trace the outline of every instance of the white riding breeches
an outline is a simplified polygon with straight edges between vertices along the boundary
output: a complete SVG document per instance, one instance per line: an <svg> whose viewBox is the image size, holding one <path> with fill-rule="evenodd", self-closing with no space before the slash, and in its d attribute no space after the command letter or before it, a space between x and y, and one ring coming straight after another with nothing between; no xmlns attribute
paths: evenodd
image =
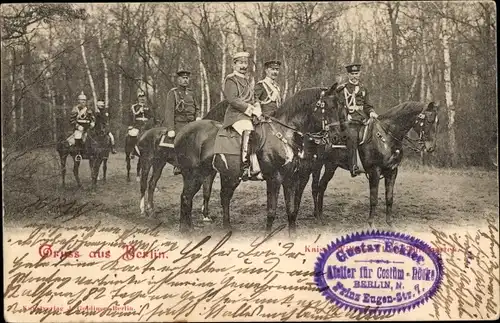
<svg viewBox="0 0 500 323"><path fill-rule="evenodd" d="M83 131L76 129L74 132L74 139L79 140L77 139L82 139L82 141L85 141L87 133Z"/></svg>
<svg viewBox="0 0 500 323"><path fill-rule="evenodd" d="M252 122L249 120L240 120L236 122L231 126L241 135L242 135L243 131L248 130L254 130L254 128Z"/></svg>

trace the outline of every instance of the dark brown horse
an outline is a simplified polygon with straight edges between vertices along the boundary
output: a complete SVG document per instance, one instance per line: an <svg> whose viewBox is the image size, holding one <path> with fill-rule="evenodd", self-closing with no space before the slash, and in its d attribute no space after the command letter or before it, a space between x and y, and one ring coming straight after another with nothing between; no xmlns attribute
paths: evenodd
<svg viewBox="0 0 500 323"><path fill-rule="evenodd" d="M93 191L96 187L100 165L103 164L103 180L106 181L107 162L111 148L111 144L109 136L105 133L97 130L98 126L96 124L96 127L88 131L86 141L84 144L84 152L82 155L82 159L88 159L91 171L92 187ZM56 149L60 157L62 181L63 188L65 185L66 165L67 157L70 156L73 158L73 171L78 187L82 187L79 176L79 172L80 160L76 161L75 159L77 152L74 145L70 145L66 138L58 141Z"/></svg>
<svg viewBox="0 0 500 323"><path fill-rule="evenodd" d="M290 235L296 231L296 218L303 190L298 189L297 173L300 169L300 158L304 158L303 143L306 138L316 139L329 136L329 129L338 128L340 120L336 90L337 83L330 88L314 88L302 90L284 102L281 108L276 111L273 117L269 117L263 122L256 126L254 145L260 164L263 176L267 183L267 231L271 231L276 214L277 201L280 188L283 185ZM179 132L174 144L178 162L183 178L183 190L181 197L180 230L184 232L192 230L193 226L191 215L193 197L207 179L213 178L218 170L221 177L221 203L223 210L223 228L230 228L230 216L229 211L230 201L241 180L240 155L214 154L215 139L222 123L209 120L201 120L187 125Z"/></svg>
<svg viewBox="0 0 500 323"><path fill-rule="evenodd" d="M175 156L175 152L172 148L159 146L161 138L166 132L168 128L162 127L157 127L148 130L141 136L136 145L135 152L140 155L138 163L140 170L138 170L138 176L140 173L140 194L141 192L140 203L141 215L150 214L154 213L154 192L158 181L167 162L175 166L176 161ZM215 174L206 178L203 185L204 199L202 210L204 221L211 221L209 214L209 210L208 206ZM223 100L211 109L204 119L213 120L223 122L225 112L227 107L227 101ZM145 199L146 189L148 194L146 203ZM150 170L152 169L152 173L148 181Z"/></svg>
<svg viewBox="0 0 500 323"><path fill-rule="evenodd" d="M403 158L403 143L409 145L411 149L418 150L434 151L436 144L439 106L433 102L427 105L423 103L410 101L399 104L380 116L376 119L372 119L373 125L368 132L364 142L359 148L359 155L369 181L370 195L370 212L368 220L369 225L373 227L373 221L378 200L378 190L379 182L382 175L385 181L386 211L386 221L391 226L393 222L392 214L393 198L393 190L398 171L398 166ZM346 149L328 148L320 155L313 167L312 193L314 202L314 215L318 220L323 221L323 197L328 184L338 167L349 170L349 155ZM415 142L408 138L407 133L413 128L419 136L419 140ZM320 173L323 166L325 166L324 173L320 180ZM309 177L307 175L306 184Z"/></svg>

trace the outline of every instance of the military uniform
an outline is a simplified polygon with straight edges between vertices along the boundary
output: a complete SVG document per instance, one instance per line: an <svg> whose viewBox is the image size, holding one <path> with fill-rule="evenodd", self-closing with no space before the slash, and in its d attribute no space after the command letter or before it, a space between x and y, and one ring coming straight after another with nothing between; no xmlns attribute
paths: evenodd
<svg viewBox="0 0 500 323"><path fill-rule="evenodd" d="M262 112L260 106L253 106L255 98L253 85L250 81L249 77L235 70L225 78L224 85L224 95L229 104L226 111L223 124L223 129L231 126L242 136L241 147L241 156L242 180L263 180L256 154L250 150L249 141L254 129L252 122L252 115L261 116ZM236 65L241 58L240 63L245 63L249 56L248 52L240 52L233 55L233 61Z"/></svg>
<svg viewBox="0 0 500 323"><path fill-rule="evenodd" d="M371 113L375 112L373 107L369 99L369 93L365 86L359 82L355 84L348 82L339 86L338 90L340 93L341 101L347 110L348 116L348 133L349 133L347 145L351 153L350 164L351 168L350 170L353 177L359 175L359 170L357 164L358 137L364 121L369 118ZM345 67L348 73L360 71L360 64L352 64Z"/></svg>
<svg viewBox="0 0 500 323"><path fill-rule="evenodd" d="M110 130L110 118L109 114L108 109L104 107L104 102L100 101L98 101L98 108L96 114L96 130L108 135L110 138L112 153L116 154L114 137L113 136Z"/></svg>
<svg viewBox="0 0 500 323"><path fill-rule="evenodd" d="M77 150L77 154L75 158L77 161L81 161L84 147L83 144L86 138L87 131L95 126L95 116L92 110L85 104L80 103L73 108L70 114L70 123L74 128L75 146ZM82 92L77 99L81 100L86 100L86 96Z"/></svg>
<svg viewBox="0 0 500 323"><path fill-rule="evenodd" d="M140 129L147 129L151 128L154 121L154 113L152 109L146 104L137 103L132 105L129 111L128 116L129 116L128 121L129 135L137 136ZM140 92L138 96L144 96Z"/></svg>
<svg viewBox="0 0 500 323"><path fill-rule="evenodd" d="M265 78L257 83L254 90L255 102L260 105L263 115L270 115L281 106L281 90L277 83L269 77L266 76ZM279 67L281 64L281 62L274 60L266 62L264 63L265 68L274 67Z"/></svg>
<svg viewBox="0 0 500 323"><path fill-rule="evenodd" d="M164 114L164 118L162 121L162 126L166 127L168 131L173 130L177 133L180 129L188 123L195 121L198 118L200 118L200 109L195 100L193 91L189 88L175 87L170 90L167 94Z"/></svg>
<svg viewBox="0 0 500 323"><path fill-rule="evenodd" d="M248 77L235 71L227 76L224 83L224 95L229 104L225 114L223 127L228 127L239 121L247 120L249 125L246 130L253 130L253 127L251 123L251 119L252 113L249 109L249 105L252 105L254 101L254 93L252 85Z"/></svg>

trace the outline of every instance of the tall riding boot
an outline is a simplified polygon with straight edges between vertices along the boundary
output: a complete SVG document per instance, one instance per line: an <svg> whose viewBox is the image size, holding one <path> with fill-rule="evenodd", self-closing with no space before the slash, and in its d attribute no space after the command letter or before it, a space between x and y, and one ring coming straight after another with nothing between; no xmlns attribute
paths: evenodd
<svg viewBox="0 0 500 323"><path fill-rule="evenodd" d="M77 161L81 161L82 159L83 148L83 144L82 139L75 139L75 145L76 153L75 160Z"/></svg>
<svg viewBox="0 0 500 323"><path fill-rule="evenodd" d="M249 142L250 138L251 130L244 130L242 134L241 149L240 151L241 155L241 175L242 181L247 181L250 177L249 171L250 171L249 149Z"/></svg>
<svg viewBox="0 0 500 323"><path fill-rule="evenodd" d="M351 125L349 129L349 143L350 159L349 157L350 169L351 177L355 177L361 173L358 166L357 156L358 144L358 135L359 128Z"/></svg>

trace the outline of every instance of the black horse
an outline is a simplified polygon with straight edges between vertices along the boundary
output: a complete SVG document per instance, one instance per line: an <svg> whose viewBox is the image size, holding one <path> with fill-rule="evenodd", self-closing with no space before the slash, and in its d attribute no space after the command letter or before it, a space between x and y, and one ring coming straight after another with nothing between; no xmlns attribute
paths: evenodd
<svg viewBox="0 0 500 323"><path fill-rule="evenodd" d="M425 150L430 153L435 150L437 134L439 105L433 102L427 105L419 102L408 101L394 107L376 119L372 119L363 144L359 146L359 157L369 181L370 193L370 214L368 220L369 225L372 226L378 199L378 186L382 175L385 181L386 209L386 220L388 224L392 225L393 190L398 171L398 166L403 158L403 143L407 143L413 150ZM338 167L349 170L349 152L345 149L327 147L314 164L313 169L312 192L314 204L314 215L318 220L323 221L323 197L328 184ZM408 138L407 133L413 128L419 136L418 143ZM320 180L321 168L325 166L324 173ZM307 184L309 176L305 179Z"/></svg>
<svg viewBox="0 0 500 323"><path fill-rule="evenodd" d="M314 88L301 90L284 102L281 108L276 111L273 117L269 117L256 127L254 145L267 186L267 231L271 231L275 216L280 187L283 186L290 234L296 231L296 217L299 208L303 190L299 189L299 182L296 175L300 168L300 158L309 158L304 155L304 140L323 138L339 127L341 118L339 113L336 83L330 88ZM177 160L183 176L183 190L181 198L180 231L184 232L192 230L193 226L191 215L193 197L207 179L213 178L218 170L221 177L221 203L223 210L223 224L226 229L230 227L229 205L234 192L241 180L241 157L237 155L215 154L214 149L216 136L222 126L220 122L209 120L201 120L187 125L178 133L174 143Z"/></svg>
<svg viewBox="0 0 500 323"><path fill-rule="evenodd" d="M96 127L88 131L86 140L84 144L84 151L82 155L82 159L88 159L91 171L92 189L96 188L97 181L100 165L103 164L103 180L106 182L107 162L111 148L111 142L107 133L100 131L98 126L96 123ZM78 153L74 145L70 145L66 138L58 141L56 149L60 157L62 184L65 188L66 163L67 157L71 155L74 164L73 171L78 187L82 187L79 176L79 172L80 160L76 160L76 156Z"/></svg>
<svg viewBox="0 0 500 323"><path fill-rule="evenodd" d="M163 127L156 127L146 131L140 138L133 149L139 156L138 169L137 173L140 178L140 205L141 215L150 214L154 213L154 192L158 181L166 164L176 165L175 151L169 147L164 147L158 146L163 135L167 132L167 128ZM213 221L209 216L209 210L208 206L215 174L212 174L205 179L203 186L204 200L202 208L203 218L204 221ZM225 99L211 109L203 119L213 120L222 122L228 104ZM145 199L146 189L148 194L146 203ZM151 177L148 176L152 169Z"/></svg>

